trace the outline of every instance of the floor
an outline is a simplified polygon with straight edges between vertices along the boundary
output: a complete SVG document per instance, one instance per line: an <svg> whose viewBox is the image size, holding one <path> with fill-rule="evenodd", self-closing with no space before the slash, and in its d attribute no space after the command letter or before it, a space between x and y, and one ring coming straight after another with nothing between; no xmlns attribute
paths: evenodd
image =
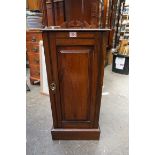
<svg viewBox="0 0 155 155"><path fill-rule="evenodd" d="M40 95L40 86L33 86L29 84L31 91L26 93L27 99L26 107L27 115L27 151L27 155L128 155L129 144L128 129L129 125L128 114L128 81L129 75L123 75L111 72L111 66L107 66L105 69L104 83L102 100L100 114L100 123L101 135L99 141L63 141L61 140L57 141L53 141L51 137L50 130L52 126L52 118L51 114L49 97L44 95Z"/></svg>

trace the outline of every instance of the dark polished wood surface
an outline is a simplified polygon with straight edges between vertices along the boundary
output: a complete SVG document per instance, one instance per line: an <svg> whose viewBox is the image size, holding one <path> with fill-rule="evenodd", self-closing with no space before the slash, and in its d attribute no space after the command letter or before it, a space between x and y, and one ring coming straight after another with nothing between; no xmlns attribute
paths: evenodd
<svg viewBox="0 0 155 155"><path fill-rule="evenodd" d="M43 40L45 51L45 55L47 70L49 88L51 104L53 119L53 128L51 132L53 139L99 139L100 132L99 127L99 114L100 108L102 87L103 83L104 67L104 52L106 48L107 29L97 30L92 29L90 30L83 30L75 31L67 29L65 30L60 29L56 30L51 30L43 30Z"/></svg>

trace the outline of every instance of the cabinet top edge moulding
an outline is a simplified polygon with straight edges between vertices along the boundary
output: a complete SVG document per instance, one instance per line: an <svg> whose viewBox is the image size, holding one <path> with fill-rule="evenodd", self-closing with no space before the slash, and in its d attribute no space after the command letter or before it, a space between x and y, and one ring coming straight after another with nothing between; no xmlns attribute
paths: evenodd
<svg viewBox="0 0 155 155"><path fill-rule="evenodd" d="M96 28L57 28L51 27L47 27L43 29L40 30L43 31L64 31L71 32L75 31L73 32L78 31L76 32L81 31L81 32L84 31L90 31L88 32L95 31L109 31L112 29L104 28L106 29Z"/></svg>

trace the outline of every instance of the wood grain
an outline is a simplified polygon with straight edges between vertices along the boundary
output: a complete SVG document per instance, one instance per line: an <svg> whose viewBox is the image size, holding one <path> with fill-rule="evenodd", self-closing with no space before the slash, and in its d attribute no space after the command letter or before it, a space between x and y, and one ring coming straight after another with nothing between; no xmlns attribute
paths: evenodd
<svg viewBox="0 0 155 155"><path fill-rule="evenodd" d="M89 114L90 93L91 87L90 89L91 82L89 77L92 76L88 74L90 74L91 66L92 51L87 49L88 48L84 49L74 47L70 48L65 49L67 48L59 48L58 51L58 58L59 78L61 97L61 105L63 105L62 110L63 116L63 120L69 120L67 121L73 120L77 120L75 121L82 120L88 120Z"/></svg>
<svg viewBox="0 0 155 155"><path fill-rule="evenodd" d="M52 129L51 132L53 141L54 140L60 140L58 139L65 140L99 140L100 134L100 129Z"/></svg>

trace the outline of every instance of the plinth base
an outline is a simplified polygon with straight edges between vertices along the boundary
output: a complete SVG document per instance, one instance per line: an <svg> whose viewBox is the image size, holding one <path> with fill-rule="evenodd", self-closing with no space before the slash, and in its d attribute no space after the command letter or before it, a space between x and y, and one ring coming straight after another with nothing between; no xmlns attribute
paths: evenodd
<svg viewBox="0 0 155 155"><path fill-rule="evenodd" d="M98 129L60 129L56 128L58 129L52 129L51 132L53 141L54 140L99 140L100 136L100 131L99 127Z"/></svg>

